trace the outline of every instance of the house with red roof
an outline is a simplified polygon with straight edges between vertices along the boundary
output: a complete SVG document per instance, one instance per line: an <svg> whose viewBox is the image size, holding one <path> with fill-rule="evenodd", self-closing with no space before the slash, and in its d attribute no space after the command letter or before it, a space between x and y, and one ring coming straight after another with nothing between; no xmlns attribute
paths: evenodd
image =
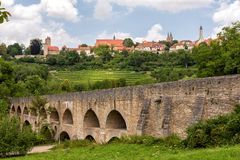
<svg viewBox="0 0 240 160"><path fill-rule="evenodd" d="M51 39L52 38L48 37L45 39L44 48L44 56L46 57L48 55L55 55L59 54L60 51L58 47L56 46L52 46L51 43Z"/></svg>
<svg viewBox="0 0 240 160"><path fill-rule="evenodd" d="M122 51L126 49L126 48L123 44L124 40L119 39L115 39L115 37L112 39L97 39L96 42L95 47L98 47L102 45L106 45L113 48L113 50L118 51Z"/></svg>
<svg viewBox="0 0 240 160"><path fill-rule="evenodd" d="M144 42L137 45L135 49L137 51L146 51L150 52L159 53L163 52L165 49L165 45L161 43L157 42L152 42L144 41Z"/></svg>

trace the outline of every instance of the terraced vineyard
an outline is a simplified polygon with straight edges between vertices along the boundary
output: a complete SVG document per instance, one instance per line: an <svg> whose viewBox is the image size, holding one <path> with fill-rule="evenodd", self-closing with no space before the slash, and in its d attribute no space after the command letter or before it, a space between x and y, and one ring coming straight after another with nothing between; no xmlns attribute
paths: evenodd
<svg viewBox="0 0 240 160"><path fill-rule="evenodd" d="M97 81L101 81L107 79L112 80L116 80L122 78L126 79L128 85L141 84L145 84L154 83L155 81L156 80L152 77L151 77L149 73L144 73L129 71L117 71L99 70L85 70L81 71L51 71L51 76L52 80L56 81L60 81L69 80L69 82L76 84L82 83L81 84L93 83Z"/></svg>

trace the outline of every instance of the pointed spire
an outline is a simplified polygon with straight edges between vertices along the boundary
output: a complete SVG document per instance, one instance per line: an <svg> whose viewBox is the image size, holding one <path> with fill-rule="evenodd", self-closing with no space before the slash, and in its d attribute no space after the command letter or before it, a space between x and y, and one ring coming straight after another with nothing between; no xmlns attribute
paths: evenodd
<svg viewBox="0 0 240 160"><path fill-rule="evenodd" d="M113 40L116 40L115 34L114 33Z"/></svg>
<svg viewBox="0 0 240 160"><path fill-rule="evenodd" d="M200 26L199 37L199 41L204 41L203 28L204 27Z"/></svg>

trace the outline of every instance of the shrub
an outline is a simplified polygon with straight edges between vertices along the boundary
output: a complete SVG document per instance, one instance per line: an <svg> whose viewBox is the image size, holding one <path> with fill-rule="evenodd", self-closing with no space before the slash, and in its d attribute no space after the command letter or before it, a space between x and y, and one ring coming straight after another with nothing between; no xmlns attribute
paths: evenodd
<svg viewBox="0 0 240 160"><path fill-rule="evenodd" d="M0 121L0 156L3 157L4 157L12 155L25 155L33 146L35 142L36 138L35 134L32 132L31 128L27 127L24 127L21 129L18 119L14 118L11 119L6 117L3 117Z"/></svg>
<svg viewBox="0 0 240 160"><path fill-rule="evenodd" d="M232 144L236 144L240 143L240 111L240 106L238 105L237 105L233 113L229 114L230 115L221 116L205 121L203 121L199 122L188 128L187 132L188 134L187 138L183 141L186 146L190 148L204 148L212 146L219 146Z"/></svg>

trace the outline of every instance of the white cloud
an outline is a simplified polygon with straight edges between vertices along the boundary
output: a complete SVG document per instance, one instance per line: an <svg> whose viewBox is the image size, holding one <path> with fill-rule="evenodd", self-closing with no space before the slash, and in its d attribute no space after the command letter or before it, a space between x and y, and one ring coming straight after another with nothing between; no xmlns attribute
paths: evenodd
<svg viewBox="0 0 240 160"><path fill-rule="evenodd" d="M1 0L2 4L4 7L8 7L14 4L14 0Z"/></svg>
<svg viewBox="0 0 240 160"><path fill-rule="evenodd" d="M97 2L95 6L94 15L95 18L101 20L107 19L111 17L112 15L112 7L108 0L97 0Z"/></svg>
<svg viewBox="0 0 240 160"><path fill-rule="evenodd" d="M227 1L229 2L222 1L221 5L220 6L216 11L213 16L213 20L217 25L218 26L214 28L214 31L213 36L214 36L221 31L221 30L224 26L231 25L231 23L235 22L240 20L240 2L239 0L235 0L235 1L231 3L231 2Z"/></svg>
<svg viewBox="0 0 240 160"><path fill-rule="evenodd" d="M118 40L119 39L131 38L132 39L136 42L142 42L146 40L147 41L157 41L165 39L165 35L162 34L163 29L161 25L160 24L156 24L152 26L147 32L146 36L140 37L133 37L130 33L118 32L113 33L109 33L106 31L104 31L97 36L97 39L112 39L115 34L115 36Z"/></svg>
<svg viewBox="0 0 240 160"><path fill-rule="evenodd" d="M77 2L76 0L41 0L41 6L43 11L47 12L48 16L50 16L56 18L64 18L66 20L75 22L79 20L80 16L79 18L77 7L76 9L75 6Z"/></svg>
<svg viewBox="0 0 240 160"><path fill-rule="evenodd" d="M76 46L81 42L78 38L70 36L63 27L63 24L55 22L49 19L43 19L43 13L45 13L43 6L44 0L40 3L27 6L24 6L20 4L13 5L8 8L12 15L9 22L0 25L0 43L3 42L9 44L17 42L22 43L29 46L30 39L39 38L43 39L47 36L51 36L53 40L53 44L60 46L66 45L71 46ZM67 8L61 10L57 13L51 10L47 10L46 12L57 18L61 18L61 17L65 19L66 16L60 14L61 12L63 13ZM72 13L72 18L70 12L67 12L67 16L72 22L78 20L76 14ZM74 0L70 0L69 3L75 4L77 2ZM56 13L56 15L53 14Z"/></svg>
<svg viewBox="0 0 240 160"><path fill-rule="evenodd" d="M155 9L161 11L166 11L174 13L179 12L185 10L190 10L205 7L207 7L216 1L214 0L95 0L96 4L95 6L94 17L98 19L102 20L106 19L112 15L113 13L112 5L115 4L121 6L127 7L130 10L137 7L146 7ZM94 2L94 0L83 0L86 2L91 3L89 2Z"/></svg>

